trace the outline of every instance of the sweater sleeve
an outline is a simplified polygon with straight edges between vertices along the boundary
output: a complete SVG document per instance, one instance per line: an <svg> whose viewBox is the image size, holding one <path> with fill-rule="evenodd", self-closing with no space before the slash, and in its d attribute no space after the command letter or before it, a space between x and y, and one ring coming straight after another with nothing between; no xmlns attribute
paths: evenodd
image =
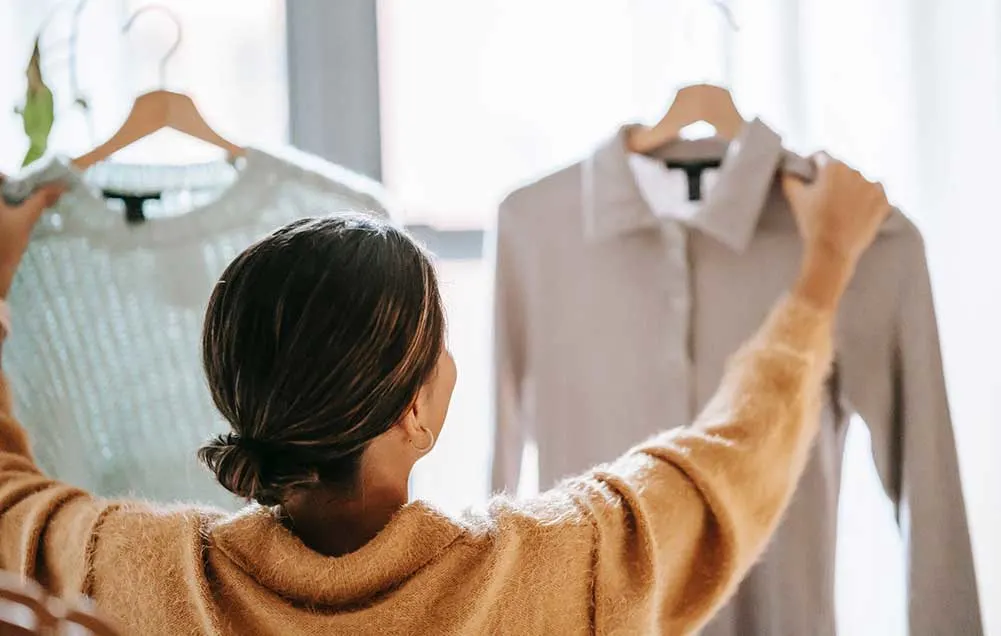
<svg viewBox="0 0 1001 636"><path fill-rule="evenodd" d="M42 474L33 461L26 432L13 415L11 396L5 376L0 371L0 570L8 570L38 581L49 590L61 596L77 594L85 590L91 539L94 535L93 531L107 505L93 498L81 490L51 479Z"/></svg>
<svg viewBox="0 0 1001 636"><path fill-rule="evenodd" d="M831 357L832 317L793 297L780 303L754 338L733 356L716 394L692 426L665 432L632 449L622 458L564 486L577 490L593 521L596 534L594 552L594 620L598 632L610 631L623 620L648 625L650 633L687 633L700 627L729 596L764 548L789 501L808 458L818 426L822 391Z"/></svg>

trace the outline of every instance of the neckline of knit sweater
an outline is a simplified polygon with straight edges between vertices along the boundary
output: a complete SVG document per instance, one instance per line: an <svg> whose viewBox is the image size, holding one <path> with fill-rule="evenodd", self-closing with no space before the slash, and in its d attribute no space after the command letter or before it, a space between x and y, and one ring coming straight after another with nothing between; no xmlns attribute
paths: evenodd
<svg viewBox="0 0 1001 636"><path fill-rule="evenodd" d="M253 505L209 529L211 539L224 554L261 585L286 599L307 604L340 605L360 602L396 587L427 564L458 538L462 531L447 515L425 502L418 501L407 504L372 541L352 553L335 557L326 556L310 549L279 521L272 509Z"/></svg>

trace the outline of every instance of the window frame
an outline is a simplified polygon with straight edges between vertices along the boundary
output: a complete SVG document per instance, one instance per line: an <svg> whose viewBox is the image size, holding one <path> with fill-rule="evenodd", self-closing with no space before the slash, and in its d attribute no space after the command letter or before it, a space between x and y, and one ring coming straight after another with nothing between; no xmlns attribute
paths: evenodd
<svg viewBox="0 0 1001 636"><path fill-rule="evenodd" d="M377 0L358 2L331 2L327 0L286 0L286 14L289 116L289 141L293 146L380 181L382 177L382 155ZM440 258L446 260L467 260L483 258L484 230L440 230L424 224L406 226Z"/></svg>

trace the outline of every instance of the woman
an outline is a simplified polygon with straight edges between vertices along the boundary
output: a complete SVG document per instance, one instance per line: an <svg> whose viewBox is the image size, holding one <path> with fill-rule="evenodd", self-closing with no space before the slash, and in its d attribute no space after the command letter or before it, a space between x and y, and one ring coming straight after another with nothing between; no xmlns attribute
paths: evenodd
<svg viewBox="0 0 1001 636"><path fill-rule="evenodd" d="M214 510L100 499L42 476L32 461L24 431L12 416L8 391L0 384L0 568L15 570L59 594L85 593L130 633L402 633L459 634L686 633L699 627L728 596L762 550L794 489L818 426L822 384L831 356L831 321L857 261L889 209L882 190L842 164L820 157L819 179L810 187L792 180L783 184L805 242L802 274L756 335L735 357L713 401L693 426L654 436L619 459L527 502L496 497L486 511L452 519L419 502L407 502L407 480L415 462L430 451L441 431L457 374L445 344L445 321L431 260L407 235L374 219L345 217L295 222L250 247L229 266L211 297L204 330L204 364L215 403L234 429L201 449L200 456L226 489L260 504L231 517ZM18 209L0 209L0 297L5 296L35 220L56 193L45 191Z"/></svg>

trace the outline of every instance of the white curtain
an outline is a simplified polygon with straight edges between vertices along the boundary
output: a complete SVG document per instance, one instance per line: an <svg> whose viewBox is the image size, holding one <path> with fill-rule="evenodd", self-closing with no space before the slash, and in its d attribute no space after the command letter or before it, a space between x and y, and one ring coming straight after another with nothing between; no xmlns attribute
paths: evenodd
<svg viewBox="0 0 1001 636"><path fill-rule="evenodd" d="M988 634L1001 634L1001 470L996 458L1001 448L1001 376L992 360L1001 355L1001 257L995 245L1001 229L1001 208L996 185L1001 166L1001 3L996 0L962 0L947 3L923 0L844 0L834 3L817 0L744 1L736 9L745 28L737 37L732 51L734 88L745 108L773 119L800 148L827 148L884 181L893 199L918 222L925 235L934 284L949 388ZM839 597L841 626L845 634L895 634L904 632L900 547L895 534L866 523L875 515L888 519L886 507L871 499L875 482L858 426L849 449L841 522ZM755 37L755 30L763 34L774 27L774 36ZM782 69L768 78L760 69Z"/></svg>
<svg viewBox="0 0 1001 636"><path fill-rule="evenodd" d="M893 200L920 225L925 235L934 282L951 401L988 634L1001 634L1001 444L1001 374L996 369L1001 352L1001 128L1001 0L736 0L730 5L740 30L732 33L708 0L439 0L380 2L385 174L387 183L408 205L412 219L448 227L489 227L498 198L520 181L578 158L622 121L656 119L681 83L704 79L730 84L745 115L761 115L798 151L826 149L885 182ZM839 548L838 607L843 634L906 634L902 549L890 507L874 474L865 428L855 423L847 450ZM469 500L459 474L476 467L443 461L425 469L419 491L433 499ZM486 397L487 359L480 341L462 334L452 340L466 376L463 394ZM479 462L489 438L482 406L464 405L455 423L465 450ZM490 276L466 263L456 276L457 285L485 285ZM469 301L484 295L454 290L452 311L475 317Z"/></svg>

